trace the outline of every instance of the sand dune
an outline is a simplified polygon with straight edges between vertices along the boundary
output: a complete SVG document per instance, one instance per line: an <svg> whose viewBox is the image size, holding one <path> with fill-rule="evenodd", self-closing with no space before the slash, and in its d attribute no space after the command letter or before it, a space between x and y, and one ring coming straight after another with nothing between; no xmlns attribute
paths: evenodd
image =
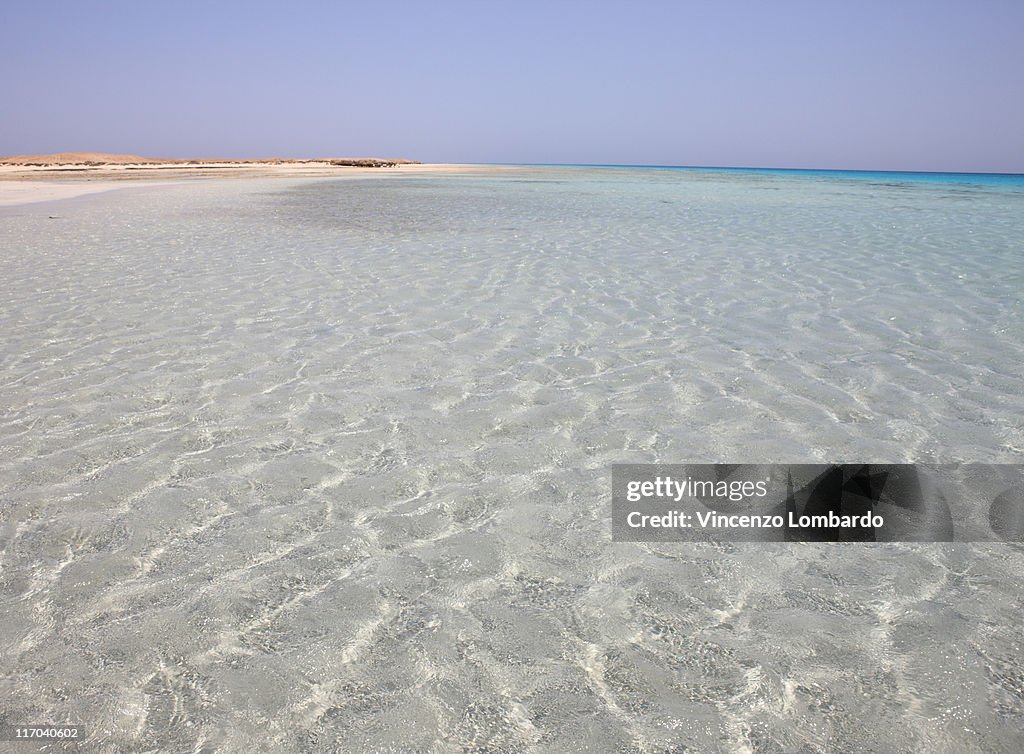
<svg viewBox="0 0 1024 754"><path fill-rule="evenodd" d="M19 155L0 158L0 164L49 164L54 165L77 164L84 164L90 162L96 162L104 164L115 164L157 162L162 162L164 160L139 157L135 155L111 154L84 152L65 152L46 155Z"/></svg>

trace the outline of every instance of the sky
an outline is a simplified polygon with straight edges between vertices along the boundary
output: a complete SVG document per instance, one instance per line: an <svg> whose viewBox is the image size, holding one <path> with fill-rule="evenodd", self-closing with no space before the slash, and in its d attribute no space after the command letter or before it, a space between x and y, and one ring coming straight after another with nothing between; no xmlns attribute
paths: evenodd
<svg viewBox="0 0 1024 754"><path fill-rule="evenodd" d="M609 0L357 2L216 2L101 2L93 0L0 0L0 155L93 151L164 157L402 157L432 162L692 165L956 171L1024 172L1024 0L728 0L656 2Z"/></svg>

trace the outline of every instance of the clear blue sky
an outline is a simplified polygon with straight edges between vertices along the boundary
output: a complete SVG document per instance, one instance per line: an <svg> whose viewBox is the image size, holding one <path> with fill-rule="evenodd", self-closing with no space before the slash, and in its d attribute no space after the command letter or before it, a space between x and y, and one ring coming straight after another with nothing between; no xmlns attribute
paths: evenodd
<svg viewBox="0 0 1024 754"><path fill-rule="evenodd" d="M652 2L619 0L476 2L196 2L0 0L0 154L97 151L164 156L401 156L428 161L666 164L1024 172L1024 0L739 0Z"/></svg>

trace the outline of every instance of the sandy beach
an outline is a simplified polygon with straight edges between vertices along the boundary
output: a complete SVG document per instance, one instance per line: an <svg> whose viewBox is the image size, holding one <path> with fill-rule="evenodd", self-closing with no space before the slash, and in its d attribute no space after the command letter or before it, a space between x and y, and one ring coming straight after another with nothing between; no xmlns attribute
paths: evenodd
<svg viewBox="0 0 1024 754"><path fill-rule="evenodd" d="M123 155L104 155L89 153L70 153L53 155L0 158L0 207L61 200L141 185L169 185L180 181L216 177L340 177L452 173L514 169L491 166L460 164L435 164L393 159L229 160L162 160Z"/></svg>

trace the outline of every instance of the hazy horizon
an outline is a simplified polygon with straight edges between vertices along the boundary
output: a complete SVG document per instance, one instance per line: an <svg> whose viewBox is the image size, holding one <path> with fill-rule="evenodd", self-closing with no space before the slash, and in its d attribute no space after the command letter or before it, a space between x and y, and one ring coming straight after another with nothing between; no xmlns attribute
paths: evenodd
<svg viewBox="0 0 1024 754"><path fill-rule="evenodd" d="M342 7L314 2L294 8L272 3L148 7L119 2L9 2L0 16L8 33L0 61L9 88L0 137L0 153L8 155L80 151L130 153L154 157L243 158L274 157L400 157L430 162L633 165L951 172L1024 173L1024 51L1015 36L1024 21L1024 4L998 0L972 5L948 1L830 7L794 0L766 6L737 0L711 5L652 3L613 8L566 2L553 8L531 2L504 9L454 1L431 7L402 3Z"/></svg>

